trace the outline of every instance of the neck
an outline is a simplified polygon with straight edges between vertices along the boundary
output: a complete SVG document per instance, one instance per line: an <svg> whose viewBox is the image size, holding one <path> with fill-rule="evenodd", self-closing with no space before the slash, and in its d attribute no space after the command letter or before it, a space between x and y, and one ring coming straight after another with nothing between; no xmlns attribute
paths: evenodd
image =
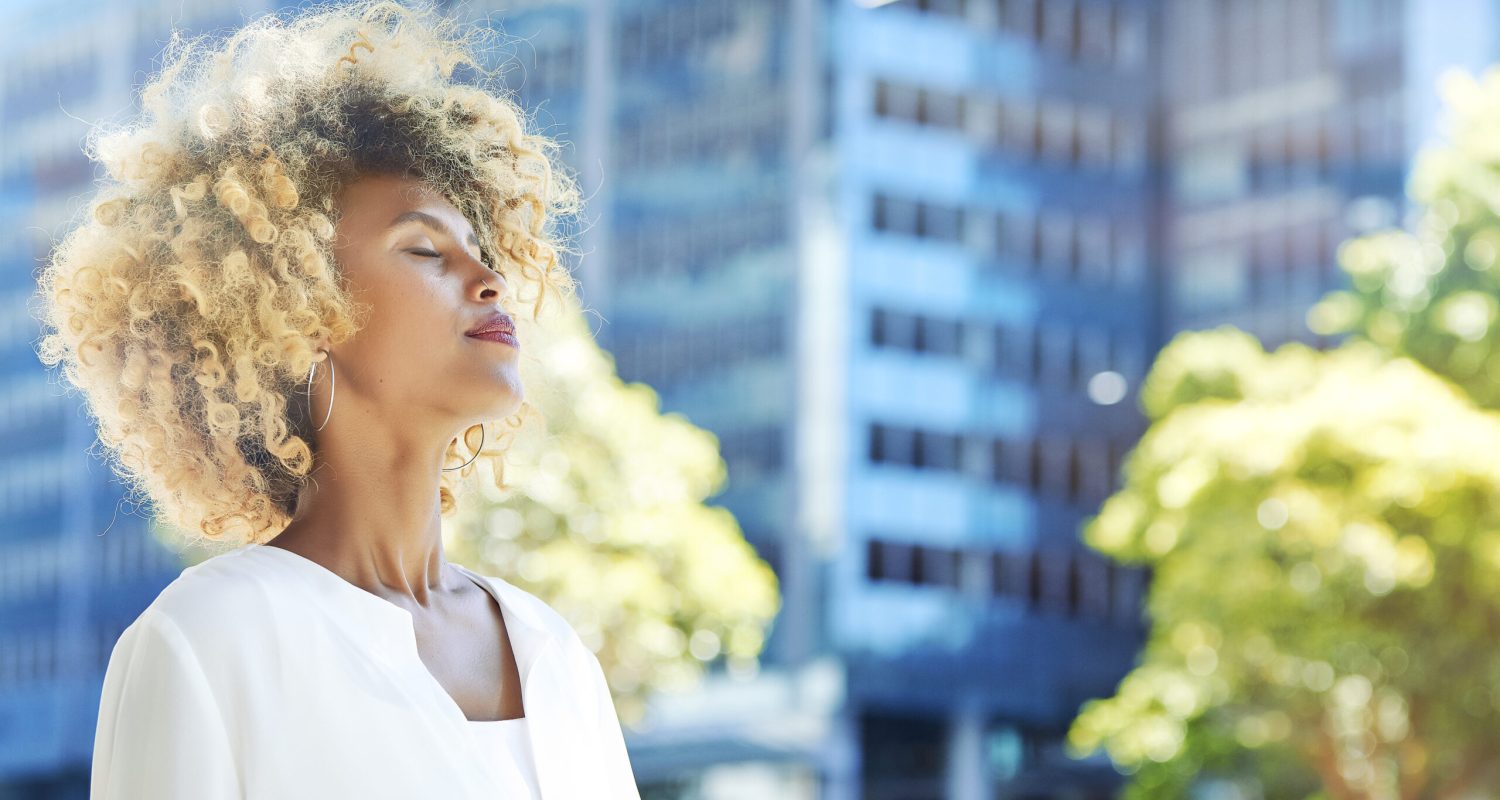
<svg viewBox="0 0 1500 800"><path fill-rule="evenodd" d="M453 586L443 549L439 498L441 461L447 442L441 435L426 437L424 445L373 427L334 432L332 424L322 433L314 468L300 495L293 521L267 544L286 548L326 567L353 584L413 611L429 608L435 594Z"/></svg>

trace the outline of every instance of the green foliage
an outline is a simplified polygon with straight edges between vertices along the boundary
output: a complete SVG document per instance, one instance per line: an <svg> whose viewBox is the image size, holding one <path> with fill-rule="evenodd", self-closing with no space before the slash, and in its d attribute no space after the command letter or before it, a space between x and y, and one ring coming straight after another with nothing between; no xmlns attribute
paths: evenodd
<svg viewBox="0 0 1500 800"><path fill-rule="evenodd" d="M1361 342L1324 355L1293 343L1272 354L1245 351L1246 334L1225 330L1184 334L1163 351L1148 384L1161 414L1126 464L1126 484L1084 528L1088 544L1125 562L1149 564L1154 571L1148 609L1154 625L1139 666L1121 684L1115 697L1089 702L1069 733L1076 753L1104 747L1116 763L1136 771L1132 797L1177 797L1205 770L1259 782L1269 797L1308 797L1320 781L1374 797L1378 788L1393 781L1393 769L1412 782L1444 775L1468 765L1474 747L1499 750L1500 664L1474 647L1500 630L1500 420L1421 366ZM1236 355L1217 365L1204 356L1216 352Z"/></svg>
<svg viewBox="0 0 1500 800"><path fill-rule="evenodd" d="M746 541L734 517L725 508L703 504L727 478L716 437L675 413L661 414L657 395L648 385L621 383L609 358L594 342L582 313L571 306L522 336L527 351L521 372L528 396L545 416L546 425L526 427L506 455L506 478L513 490L501 493L488 476L475 476L444 538L449 557L472 568L499 575L547 600L565 616L596 651L611 683L622 720L638 719L648 691L690 689L701 677L706 663L722 658L729 671L756 670L768 627L781 606L776 575Z"/></svg>
<svg viewBox="0 0 1500 800"><path fill-rule="evenodd" d="M1500 329L1500 262L1500 91L1500 72L1491 67L1480 80L1459 71L1445 75L1441 86L1448 108L1451 141L1424 150L1418 156L1407 189L1421 210L1413 230L1386 230L1344 243L1339 252L1340 267L1352 278L1350 288L1326 296L1308 314L1308 325L1323 334L1347 333L1375 342L1390 352L1408 355L1464 388L1482 407L1500 408L1500 350L1495 345Z"/></svg>
<svg viewBox="0 0 1500 800"><path fill-rule="evenodd" d="M1295 343L1268 355L1254 338L1229 327L1180 335L1162 352L1141 389L1141 407L1153 425L1124 464L1124 485L1083 528L1088 544L1122 561L1148 565L1154 574L1147 607L1154 626L1138 664L1113 696L1087 703L1068 734L1075 756L1103 749L1132 779L1128 799L1193 797L1211 780L1229 781L1247 798L1447 798L1500 796L1500 773L1489 754L1500 751L1500 662L1486 654L1500 627L1500 420L1500 354L1495 346L1500 312L1500 72L1491 69L1479 81L1456 72L1444 77L1452 142L1423 151L1408 187L1422 211L1411 231L1381 231L1344 244L1338 255L1351 287L1325 297L1307 315L1313 331L1349 335L1346 344L1325 354Z"/></svg>

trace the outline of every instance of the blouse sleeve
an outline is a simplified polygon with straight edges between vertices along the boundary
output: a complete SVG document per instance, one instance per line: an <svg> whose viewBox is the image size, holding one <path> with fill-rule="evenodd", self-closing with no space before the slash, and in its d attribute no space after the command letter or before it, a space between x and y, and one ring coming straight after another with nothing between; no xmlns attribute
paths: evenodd
<svg viewBox="0 0 1500 800"><path fill-rule="evenodd" d="M621 727L608 683L596 655L580 643L590 670L595 688L595 712L600 738L604 751L601 755L601 770L608 778L609 786L618 788L618 793L610 797L625 800L640 800L639 789L634 777Z"/></svg>
<svg viewBox="0 0 1500 800"><path fill-rule="evenodd" d="M233 754L219 707L200 664L182 630L168 617L149 609L122 633L112 652L105 672L93 749L90 800L122 800L134 798L226 800L242 797Z"/></svg>

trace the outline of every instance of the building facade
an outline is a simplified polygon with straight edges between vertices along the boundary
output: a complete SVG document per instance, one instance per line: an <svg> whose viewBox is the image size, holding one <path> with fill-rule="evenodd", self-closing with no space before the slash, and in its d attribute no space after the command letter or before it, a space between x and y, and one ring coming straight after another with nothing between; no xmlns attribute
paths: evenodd
<svg viewBox="0 0 1500 800"><path fill-rule="evenodd" d="M719 497L780 576L786 599L758 676L712 675L701 696L660 703L631 741L641 782L708 798L747 784L775 797L1106 797L1120 777L1104 762L1070 763L1061 738L1082 701L1110 693L1139 645L1144 574L1105 562L1080 545L1077 527L1114 487L1119 463L1141 429L1131 398L1158 341L1154 208L1162 177L1151 151L1155 108L1154 3L894 3L876 7L814 0L757 0L753 2L601 2L510 7L506 30L526 38L531 77L575 54L562 73L580 79L573 119L553 115L586 158L577 165L600 216L584 245L585 298L607 321L598 334L624 379L651 384L664 405L719 435L731 480Z"/></svg>
<svg viewBox="0 0 1500 800"><path fill-rule="evenodd" d="M1164 218L1165 322L1169 333L1230 323L1257 335L1269 348L1292 340L1323 348L1333 343L1307 329L1305 313L1321 296L1346 282L1337 265L1337 247L1350 236L1407 221L1406 177L1414 155L1440 133L1441 116L1436 81L1452 66L1478 73L1500 53L1500 8L1493 0L1423 3L1396 0L1167 0L1164 16L1163 151L1173 165Z"/></svg>

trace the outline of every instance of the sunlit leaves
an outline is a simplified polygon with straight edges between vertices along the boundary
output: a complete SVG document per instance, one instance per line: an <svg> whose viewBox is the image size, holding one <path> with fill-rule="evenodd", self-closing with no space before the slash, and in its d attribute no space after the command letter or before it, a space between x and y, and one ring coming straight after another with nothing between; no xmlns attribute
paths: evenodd
<svg viewBox="0 0 1500 800"><path fill-rule="evenodd" d="M1122 681L1113 697L1087 702L1068 735L1075 754L1102 749L1132 777L1130 797L1171 797L1210 774L1256 787L1267 797L1306 797L1319 784L1362 797L1417 797L1421 794L1381 794L1401 782L1418 787L1461 765L1470 744L1498 749L1500 674L1479 644L1500 631L1500 416L1479 407L1451 384L1412 361L1358 340L1326 355L1294 343L1269 354L1244 333L1223 329L1181 335L1162 352L1142 392L1156 420L1125 464L1125 485L1083 529L1087 543L1120 560L1150 565L1154 576L1148 606L1153 627L1139 666ZM1433 718L1467 720L1466 727L1432 723ZM1413 706L1432 716L1414 721Z"/></svg>
<svg viewBox="0 0 1500 800"><path fill-rule="evenodd" d="M703 501L722 486L726 475L715 437L677 414L661 414L655 392L646 385L621 383L608 356L595 345L581 313L572 308L534 323L524 320L522 376L528 399L537 404L547 423L522 430L507 457L506 479L514 489L503 496L486 477L475 477L447 534L450 558L514 582L542 597L565 615L600 659L611 683L622 720L636 720L650 691L690 690L701 678L706 663L721 658L731 674L752 674L780 602L776 576L747 543L731 513Z"/></svg>
<svg viewBox="0 0 1500 800"><path fill-rule="evenodd" d="M1313 330L1327 334L1349 333L1416 360L1460 386L1484 407L1500 408L1500 350L1495 347L1500 330L1500 268L1500 145L1500 72L1491 67L1480 78L1460 72L1446 73L1440 85L1446 103L1448 138L1420 151L1409 182L1409 193L1420 210L1409 230L1379 231L1344 244L1339 251L1340 267L1351 277L1350 289L1330 294L1309 311L1307 322Z"/></svg>

